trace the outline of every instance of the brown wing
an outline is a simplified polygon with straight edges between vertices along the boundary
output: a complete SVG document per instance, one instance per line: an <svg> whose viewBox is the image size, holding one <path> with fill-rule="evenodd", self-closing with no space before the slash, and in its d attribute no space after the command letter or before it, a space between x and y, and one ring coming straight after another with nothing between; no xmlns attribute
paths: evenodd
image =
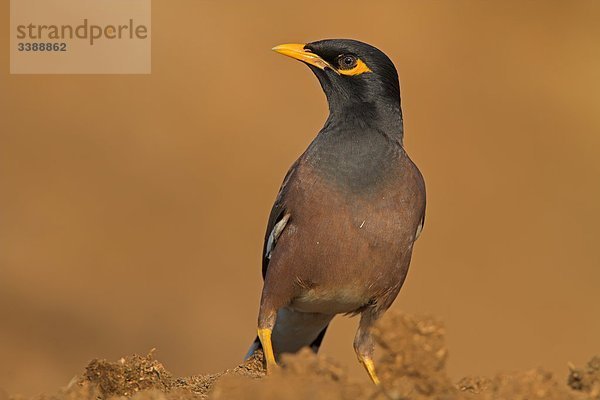
<svg viewBox="0 0 600 400"><path fill-rule="evenodd" d="M263 280L266 275L270 259L270 255L277 242L277 239L283 230L291 215L287 209L286 211L286 198L289 188L289 183L296 171L299 164L299 160L296 160L286 174L273 206L269 217L263 247L262 272Z"/></svg>

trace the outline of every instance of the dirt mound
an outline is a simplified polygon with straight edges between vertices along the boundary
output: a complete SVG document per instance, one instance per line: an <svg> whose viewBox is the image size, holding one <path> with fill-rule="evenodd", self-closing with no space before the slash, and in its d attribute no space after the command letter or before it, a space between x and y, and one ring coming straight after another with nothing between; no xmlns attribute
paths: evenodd
<svg viewBox="0 0 600 400"><path fill-rule="evenodd" d="M568 384L572 389L589 393L592 398L600 399L600 356L595 356L590 360L585 368L578 369L573 366L570 366L570 371L568 379Z"/></svg>
<svg viewBox="0 0 600 400"><path fill-rule="evenodd" d="M83 382L88 382L97 387L102 397L121 396L131 396L140 391L151 389L157 389L163 391L169 391L173 386L174 380L170 373L162 366L164 365L153 359L152 350L147 356L143 357L136 355L126 358L122 358L116 363L96 359L91 361L86 368L83 378Z"/></svg>
<svg viewBox="0 0 600 400"><path fill-rule="evenodd" d="M258 353L244 363L232 369L215 374L180 378L173 377L160 362L154 359L152 352L145 356L134 355L114 362L103 360L92 360L81 375L56 394L39 396L38 400L93 400L104 399L171 400L205 399L218 400L241 399L315 399L338 400L352 399L445 400L529 400L536 399L559 400L600 400L600 357L594 357L584 369L571 368L567 385L540 368L520 373L498 375L492 378L468 377L455 384L447 376L445 368L448 352L444 342L445 330L440 322L430 317L419 317L397 313L389 313L376 327L374 332L381 356L377 366L382 383L380 387L355 382L348 377L343 367L327 357L317 356L307 349L296 354L283 357L280 368L271 375L264 377L262 353Z"/></svg>
<svg viewBox="0 0 600 400"><path fill-rule="evenodd" d="M458 395L458 391L446 374L445 368L448 352L444 343L445 331L442 323L430 317L419 317L403 314L390 314L376 326L374 332L375 338L383 353L378 364L378 368L383 387L389 396L393 398L410 398L416 400L434 398L452 398Z"/></svg>

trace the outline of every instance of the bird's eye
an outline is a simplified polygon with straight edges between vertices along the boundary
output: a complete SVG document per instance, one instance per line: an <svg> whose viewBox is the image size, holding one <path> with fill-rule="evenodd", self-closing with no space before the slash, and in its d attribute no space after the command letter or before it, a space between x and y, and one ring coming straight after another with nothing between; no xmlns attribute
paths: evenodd
<svg viewBox="0 0 600 400"><path fill-rule="evenodd" d="M338 57L338 64L341 69L350 69L354 68L357 64L357 58L353 55L342 55Z"/></svg>

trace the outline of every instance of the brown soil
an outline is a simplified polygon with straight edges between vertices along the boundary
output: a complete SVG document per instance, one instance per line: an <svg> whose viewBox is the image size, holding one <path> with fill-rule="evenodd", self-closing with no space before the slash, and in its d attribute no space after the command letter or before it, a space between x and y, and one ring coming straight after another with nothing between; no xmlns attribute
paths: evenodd
<svg viewBox="0 0 600 400"><path fill-rule="evenodd" d="M357 383L348 378L343 368L333 360L323 356L316 356L308 350L284 358L280 369L269 376L264 376L262 354L257 354L242 365L216 374L178 378L171 375L160 362L154 359L152 350L147 356L134 355L112 362L104 360L92 360L81 375L55 394L38 396L39 400L82 400L111 399L163 400L210 399L218 400L241 399L340 399L483 400L525 400L538 399L561 400L600 400L600 357L595 357L583 368L570 367L569 377L556 377L540 368L511 374L500 374L491 378L467 377L454 384L449 378L445 369L448 352L444 342L444 326L437 319L389 312L374 331L381 356L377 365L382 384L380 388L367 384ZM16 395L13 399L22 399Z"/></svg>

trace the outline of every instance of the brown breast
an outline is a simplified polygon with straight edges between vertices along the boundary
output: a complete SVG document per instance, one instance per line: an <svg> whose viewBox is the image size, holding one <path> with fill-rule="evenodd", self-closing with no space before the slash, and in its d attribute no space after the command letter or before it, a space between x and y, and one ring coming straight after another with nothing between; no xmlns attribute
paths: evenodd
<svg viewBox="0 0 600 400"><path fill-rule="evenodd" d="M290 187L286 208L291 215L275 249L269 267L277 270L278 280L294 281L295 292L292 306L302 311L341 313L352 312L370 302L392 303L406 275L415 236L424 211L425 201L424 185L420 173L404 153L382 180L365 191L355 192L333 185L307 163L299 165Z"/></svg>

